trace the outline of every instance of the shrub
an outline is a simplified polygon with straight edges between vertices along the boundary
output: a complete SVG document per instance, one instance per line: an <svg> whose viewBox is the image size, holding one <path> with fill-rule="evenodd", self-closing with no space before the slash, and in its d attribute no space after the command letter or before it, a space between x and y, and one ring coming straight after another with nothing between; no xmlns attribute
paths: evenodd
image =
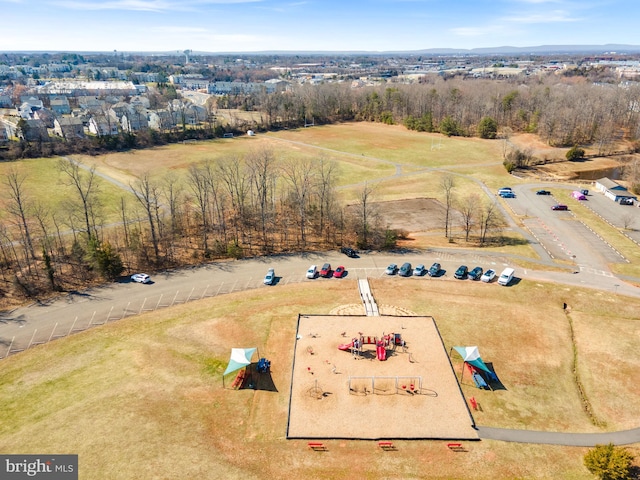
<svg viewBox="0 0 640 480"><path fill-rule="evenodd" d="M567 160L571 161L573 160L577 160L583 158L584 158L585 153L584 149L583 149L579 147L575 146L573 147L567 151L566 156Z"/></svg>
<svg viewBox="0 0 640 480"><path fill-rule="evenodd" d="M584 458L584 464L591 473L601 480L625 480L631 478L631 470L634 457L629 451L621 447L616 447L612 444L606 445L598 445L587 453Z"/></svg>
<svg viewBox="0 0 640 480"><path fill-rule="evenodd" d="M480 138L487 139L495 139L497 135L498 126L496 121L490 117L483 117L478 126L478 133Z"/></svg>

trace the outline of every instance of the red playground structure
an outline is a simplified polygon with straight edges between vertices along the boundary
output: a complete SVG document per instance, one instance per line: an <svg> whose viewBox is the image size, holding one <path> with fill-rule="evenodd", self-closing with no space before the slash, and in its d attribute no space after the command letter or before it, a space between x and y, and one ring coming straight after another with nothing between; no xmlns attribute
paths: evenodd
<svg viewBox="0 0 640 480"><path fill-rule="evenodd" d="M376 356L379 361L385 361L387 358L387 349L394 349L398 346L404 347L405 343L400 334L383 334L382 337L370 336L366 336L361 334L359 338L354 337L350 343L347 343L338 345L338 349L344 351L351 351L354 355L361 354L363 345L375 345L376 351Z"/></svg>

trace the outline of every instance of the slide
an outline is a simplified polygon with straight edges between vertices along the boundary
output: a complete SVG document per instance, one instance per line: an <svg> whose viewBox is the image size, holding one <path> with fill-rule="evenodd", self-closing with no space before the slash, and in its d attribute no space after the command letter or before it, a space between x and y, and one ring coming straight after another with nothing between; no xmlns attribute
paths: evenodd
<svg viewBox="0 0 640 480"><path fill-rule="evenodd" d="M338 348L339 350L348 351L353 347L354 343L352 342L348 344L342 344L338 345Z"/></svg>
<svg viewBox="0 0 640 480"><path fill-rule="evenodd" d="M377 359L381 361L387 360L386 359L386 350L384 346L380 343L379 343L376 348L377 354Z"/></svg>

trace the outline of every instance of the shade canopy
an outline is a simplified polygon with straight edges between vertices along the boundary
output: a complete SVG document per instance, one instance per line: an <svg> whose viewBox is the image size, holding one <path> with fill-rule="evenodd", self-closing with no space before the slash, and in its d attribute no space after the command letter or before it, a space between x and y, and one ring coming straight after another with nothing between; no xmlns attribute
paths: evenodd
<svg viewBox="0 0 640 480"><path fill-rule="evenodd" d="M246 366L251 364L251 358L258 348L232 348L231 354L230 358L229 363L223 375L226 375Z"/></svg>
<svg viewBox="0 0 640 480"><path fill-rule="evenodd" d="M491 371L486 365L483 361L481 357L477 346L454 346L453 348L460 354L463 359L463 361L473 366L486 372L491 373Z"/></svg>

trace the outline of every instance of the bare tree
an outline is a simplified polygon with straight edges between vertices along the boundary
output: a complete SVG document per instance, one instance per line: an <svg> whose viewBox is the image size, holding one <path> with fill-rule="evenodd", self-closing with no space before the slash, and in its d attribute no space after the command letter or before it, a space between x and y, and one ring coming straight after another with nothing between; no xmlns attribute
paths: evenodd
<svg viewBox="0 0 640 480"><path fill-rule="evenodd" d="M29 208L29 203L23 188L23 184L27 176L19 174L16 170L11 170L5 175L4 184L8 187L9 199L10 201L7 206L7 212L11 214L15 219L27 250L31 258L35 260L36 258L30 231L29 222L27 216L27 212Z"/></svg>
<svg viewBox="0 0 640 480"><path fill-rule="evenodd" d="M59 169L66 177L66 185L72 186L78 194L81 203L85 226L85 231L88 239L95 237L97 232L92 227L95 223L96 208L98 207L98 201L97 197L98 189L98 185L95 180L95 167L90 167L85 171L81 168L80 164L68 158L62 158L58 164Z"/></svg>
<svg viewBox="0 0 640 480"><path fill-rule="evenodd" d="M623 228L626 230L632 230L635 223L635 216L630 213L626 213L621 216L621 220L623 224Z"/></svg>
<svg viewBox="0 0 640 480"><path fill-rule="evenodd" d="M449 238L450 234L450 230L451 218L454 196L453 195L453 189L455 186L454 176L447 174L442 178L441 183L441 187L444 195L445 205L444 219L445 233L445 237Z"/></svg>
<svg viewBox="0 0 640 480"><path fill-rule="evenodd" d="M266 149L262 149L252 153L246 158L250 174L253 199L259 213L259 219L262 235L263 247L267 252L270 249L268 240L267 227L269 224L273 207L273 199L276 171L275 158L272 152Z"/></svg>
<svg viewBox="0 0 640 480"><path fill-rule="evenodd" d="M158 236L158 211L160 207L159 200L159 188L157 184L151 180L149 173L145 173L132 184L130 186L136 198L142 207L147 217L149 225L151 238L154 251L155 261L159 263L160 257L159 243Z"/></svg>
<svg viewBox="0 0 640 480"><path fill-rule="evenodd" d="M318 162L318 180L316 188L319 206L319 229L322 233L325 229L325 223L327 219L331 217L332 212L335 199L334 191L337 172L336 164L321 157Z"/></svg>
<svg viewBox="0 0 640 480"><path fill-rule="evenodd" d="M310 160L306 159L294 159L285 163L283 167L283 172L290 189L289 201L297 212L301 244L303 248L306 244L306 235L307 213L309 198L313 184L313 166Z"/></svg>
<svg viewBox="0 0 640 480"><path fill-rule="evenodd" d="M499 215L498 214L498 208L495 201L484 205L480 210L479 215L480 237L480 244L484 245L487 240L488 233L499 226L501 224Z"/></svg>
<svg viewBox="0 0 640 480"><path fill-rule="evenodd" d="M358 203L359 209L358 214L359 222L359 231L357 232L359 239L359 248L367 248L370 240L369 235L371 231L371 222L376 213L372 205L372 200L375 188L365 182L363 187L358 196Z"/></svg>
<svg viewBox="0 0 640 480"><path fill-rule="evenodd" d="M461 224L465 233L465 241L468 242L471 230L474 228L479 204L480 204L480 197L476 194L472 194L463 198L459 204L458 209L461 215Z"/></svg>
<svg viewBox="0 0 640 480"><path fill-rule="evenodd" d="M238 244L240 234L244 232L244 225L247 221L246 209L247 199L249 191L249 177L243 164L238 157L234 157L220 163L218 167L221 179L231 203L233 225L235 229L235 243Z"/></svg>
<svg viewBox="0 0 640 480"><path fill-rule="evenodd" d="M194 196L201 222L202 246L206 254L209 248L208 245L209 218L208 212L209 200L209 191L207 187L204 173L201 168L193 163L189 168L187 183Z"/></svg>

